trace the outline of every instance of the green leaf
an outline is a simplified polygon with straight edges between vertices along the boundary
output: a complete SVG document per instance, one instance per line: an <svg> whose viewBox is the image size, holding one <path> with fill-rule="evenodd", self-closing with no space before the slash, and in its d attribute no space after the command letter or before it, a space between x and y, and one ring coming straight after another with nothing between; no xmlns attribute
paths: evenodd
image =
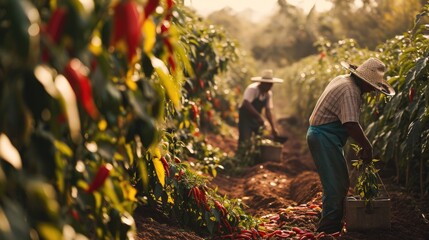
<svg viewBox="0 0 429 240"><path fill-rule="evenodd" d="M211 173L213 177L216 177L217 176L217 172L215 168L213 167L211 167Z"/></svg>
<svg viewBox="0 0 429 240"><path fill-rule="evenodd" d="M58 140L54 140L54 144L58 151L68 157L73 157L73 152L68 145Z"/></svg>
<svg viewBox="0 0 429 240"><path fill-rule="evenodd" d="M420 139L421 127L420 120L416 120L416 121L411 123L408 129L409 129L406 140L407 144L408 154L413 154L414 149L417 147L418 147L418 143Z"/></svg>
<svg viewBox="0 0 429 240"><path fill-rule="evenodd" d="M166 175L164 167L160 159L161 157L160 150L157 148L153 148L152 150L151 148L152 157L152 161L154 165L155 171L157 175L159 181L163 188L165 185L165 175Z"/></svg>
<svg viewBox="0 0 429 240"><path fill-rule="evenodd" d="M143 159L139 159L138 164L140 172L142 182L143 186L143 188L145 191L147 193L149 189L149 173L146 161Z"/></svg>
<svg viewBox="0 0 429 240"><path fill-rule="evenodd" d="M160 79L161 83L165 89L174 106L178 109L180 108L180 87L169 74L168 70L164 63L159 59L153 56L151 58L152 65Z"/></svg>
<svg viewBox="0 0 429 240"><path fill-rule="evenodd" d="M55 226L51 224L43 223L42 223L38 225L38 230L42 238L42 239L51 240L55 240L62 239L63 237L61 231Z"/></svg>

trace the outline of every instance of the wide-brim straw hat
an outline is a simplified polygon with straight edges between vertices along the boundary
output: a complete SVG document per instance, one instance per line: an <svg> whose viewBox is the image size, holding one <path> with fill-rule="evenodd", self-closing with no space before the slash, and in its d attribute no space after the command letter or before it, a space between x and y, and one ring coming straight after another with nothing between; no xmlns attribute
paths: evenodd
<svg viewBox="0 0 429 240"><path fill-rule="evenodd" d="M273 70L269 69L265 69L267 70L263 70L261 76L252 77L251 80L257 82L275 83L282 83L283 81L283 79L277 78L273 76Z"/></svg>
<svg viewBox="0 0 429 240"><path fill-rule="evenodd" d="M364 63L357 67L344 61L341 62L341 65L355 75L361 79L366 82L374 88L384 94L391 96L395 95L395 91L391 85L384 79L384 75L386 71L386 65L377 58L370 58L364 62Z"/></svg>

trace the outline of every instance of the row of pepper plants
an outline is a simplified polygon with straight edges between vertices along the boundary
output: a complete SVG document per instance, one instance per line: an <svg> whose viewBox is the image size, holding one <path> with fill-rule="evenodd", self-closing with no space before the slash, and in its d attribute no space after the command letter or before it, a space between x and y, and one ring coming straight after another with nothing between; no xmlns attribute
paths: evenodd
<svg viewBox="0 0 429 240"><path fill-rule="evenodd" d="M429 85L429 64L428 31L427 18L429 14L429 5L427 4L417 16L411 29L402 35L396 37L379 46L380 57L388 66L389 81L398 93L390 99L386 99L382 96L373 96L368 99L368 106L363 117L368 127L367 131L379 153L379 157L395 167L397 180L403 184L410 190L417 193L422 197L429 194Z"/></svg>
<svg viewBox="0 0 429 240"><path fill-rule="evenodd" d="M418 193L423 197L429 193L429 122L429 96L428 77L429 69L428 28L427 21L429 5L426 5L417 16L410 30L381 44L373 51L363 48L353 39L346 39L334 43L321 39L317 44L319 51L319 55L306 58L285 69L281 74L286 78L283 89L278 89L278 95L287 92L294 92L288 105L293 107L289 114L295 115L304 120L300 125L304 130L308 124L308 118L319 96L329 80L338 75L348 73L340 66L340 61L346 61L358 65L370 57L378 57L387 65L388 71L385 76L390 84L395 88L397 95L388 98L381 94L372 93L365 96L361 117L362 124L374 146L374 154L386 167L396 169L396 180L407 187L411 191Z"/></svg>
<svg viewBox="0 0 429 240"><path fill-rule="evenodd" d="M134 239L136 229L134 214L137 206L143 204L177 218L179 222L204 236L231 233L244 224L254 224L254 220L243 213L240 202L219 196L214 189L207 187L205 178L196 173L195 167L209 174L216 175L220 156L201 140L200 131L201 121L209 124L222 96L217 96L215 76L226 69L229 62L238 58L235 46L220 30L203 22L183 6L183 1L163 0L49 0L5 0L0 2L0 121L0 239ZM191 156L195 161L187 162Z"/></svg>

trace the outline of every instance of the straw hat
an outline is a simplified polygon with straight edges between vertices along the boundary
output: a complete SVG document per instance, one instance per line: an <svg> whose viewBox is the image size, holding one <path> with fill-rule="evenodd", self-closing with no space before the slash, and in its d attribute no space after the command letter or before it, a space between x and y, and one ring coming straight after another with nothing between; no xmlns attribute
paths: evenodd
<svg viewBox="0 0 429 240"><path fill-rule="evenodd" d="M273 70L271 69L265 69L267 70L263 70L261 76L253 77L252 76L251 80L257 82L276 83L282 83L283 81L283 79L273 77Z"/></svg>
<svg viewBox="0 0 429 240"><path fill-rule="evenodd" d="M377 90L387 95L391 96L395 95L395 91L392 86L388 84L388 82L384 79L384 75L386 70L386 65L378 59L374 58L370 58L364 62L364 63L357 67L346 62L342 61L341 65L352 73L359 77L361 79L369 84Z"/></svg>

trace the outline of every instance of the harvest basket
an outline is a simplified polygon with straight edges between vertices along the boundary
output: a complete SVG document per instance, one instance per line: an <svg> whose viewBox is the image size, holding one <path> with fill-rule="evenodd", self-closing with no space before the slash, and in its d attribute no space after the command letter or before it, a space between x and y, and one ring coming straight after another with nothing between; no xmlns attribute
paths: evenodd
<svg viewBox="0 0 429 240"><path fill-rule="evenodd" d="M358 196L347 197L345 204L345 218L346 226L348 231L356 231L378 229L391 229L391 200L389 195L378 173L376 173L378 180L384 191L384 196L380 196L375 198L368 201L362 199Z"/></svg>
<svg viewBox="0 0 429 240"><path fill-rule="evenodd" d="M282 158L282 152L283 146L281 145L261 145L260 148L260 159L262 162L269 161L280 161Z"/></svg>
<svg viewBox="0 0 429 240"><path fill-rule="evenodd" d="M364 200L360 199L356 197L347 197L345 205L346 210L345 219L348 232L349 231L357 231L375 229L390 229L391 225L391 202L390 198L382 198L371 200L371 202L367 205Z"/></svg>

